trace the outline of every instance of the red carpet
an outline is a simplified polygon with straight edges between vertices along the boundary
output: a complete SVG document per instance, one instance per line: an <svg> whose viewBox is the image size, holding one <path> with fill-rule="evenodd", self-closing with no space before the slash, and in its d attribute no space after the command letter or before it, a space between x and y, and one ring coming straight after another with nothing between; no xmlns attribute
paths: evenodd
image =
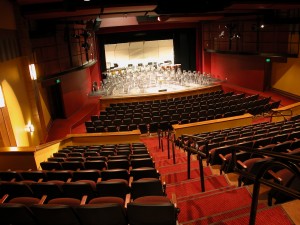
<svg viewBox="0 0 300 225"><path fill-rule="evenodd" d="M187 171L181 171L183 172L179 172L173 173L165 174L166 182L168 184L172 184L177 183L179 182L188 180L187 175ZM191 179L200 178L200 173L199 169L191 169L190 178ZM211 171L210 167L205 167L204 170L204 175L205 177L210 176L212 175L212 171Z"/></svg>
<svg viewBox="0 0 300 225"><path fill-rule="evenodd" d="M177 157L176 155L175 164L173 163L173 159L157 160L155 159L158 157L153 157L155 162L155 164L158 168L161 167L167 166L174 165L182 163L185 163L187 161L187 157L186 156L182 157Z"/></svg>
<svg viewBox="0 0 300 225"><path fill-rule="evenodd" d="M165 174L174 173L175 171L178 172L187 171L187 164L185 163L179 163L181 164L170 165L161 167L157 167L159 170L161 174ZM191 169L195 169L198 168L199 170L199 163L196 159L195 161L191 161Z"/></svg>
<svg viewBox="0 0 300 225"><path fill-rule="evenodd" d="M280 206L274 206L276 207L262 209L257 212L256 221L255 225L264 225L268 224L275 225L290 225L294 224L286 214L282 207ZM234 225L249 224L249 213L246 215L239 216L236 218L229 219L221 222L216 223L216 224L221 225Z"/></svg>
<svg viewBox="0 0 300 225"><path fill-rule="evenodd" d="M224 191L226 192L221 192L207 196L202 197L185 201L178 201L178 206L180 210L186 213L179 213L179 222L187 221L222 212L231 210L242 207L249 206L251 203L251 196L248 190L244 188L237 188L232 190ZM242 224L248 224L246 223L239 223Z"/></svg>
<svg viewBox="0 0 300 225"><path fill-rule="evenodd" d="M167 187L167 192L170 197L172 193L175 193L179 201L180 197L196 194L201 192L200 180L198 177L197 179L189 180L174 184L168 184ZM221 176L213 176L205 177L205 187L206 191L219 188L222 187L229 186L228 182L224 176L220 175Z"/></svg>
<svg viewBox="0 0 300 225"><path fill-rule="evenodd" d="M186 222L183 222L182 225L207 225L221 221L235 217L239 215L241 215L246 214L250 212L250 206L245 206L247 207L242 207L228 211L222 212L218 214L215 214L211 216L204 217ZM266 207L266 205L264 204L259 204L257 209L261 209Z"/></svg>

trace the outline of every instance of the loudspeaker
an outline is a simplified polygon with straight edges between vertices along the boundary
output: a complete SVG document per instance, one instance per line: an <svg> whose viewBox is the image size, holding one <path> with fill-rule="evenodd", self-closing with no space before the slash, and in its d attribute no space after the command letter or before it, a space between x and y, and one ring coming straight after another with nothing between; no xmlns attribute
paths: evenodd
<svg viewBox="0 0 300 225"><path fill-rule="evenodd" d="M96 18L94 22L93 30L95 31L99 30L101 23L101 19L100 18Z"/></svg>

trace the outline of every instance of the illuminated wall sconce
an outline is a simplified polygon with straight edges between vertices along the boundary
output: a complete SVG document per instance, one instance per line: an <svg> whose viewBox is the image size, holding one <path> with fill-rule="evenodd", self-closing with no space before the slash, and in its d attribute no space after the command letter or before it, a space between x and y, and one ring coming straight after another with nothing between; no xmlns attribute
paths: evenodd
<svg viewBox="0 0 300 225"><path fill-rule="evenodd" d="M28 123L25 127L25 131L30 132L28 133L33 133L34 131L34 126L30 123Z"/></svg>
<svg viewBox="0 0 300 225"><path fill-rule="evenodd" d="M3 92L1 86L0 87L0 108L6 107L5 106L5 102Z"/></svg>
<svg viewBox="0 0 300 225"><path fill-rule="evenodd" d="M32 80L36 80L37 78L36 69L35 68L35 64L30 64L29 67L30 75Z"/></svg>

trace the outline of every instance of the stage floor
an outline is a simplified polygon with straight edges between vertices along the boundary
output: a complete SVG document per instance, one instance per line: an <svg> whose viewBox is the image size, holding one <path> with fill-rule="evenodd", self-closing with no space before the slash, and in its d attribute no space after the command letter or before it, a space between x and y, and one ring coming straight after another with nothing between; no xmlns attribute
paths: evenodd
<svg viewBox="0 0 300 225"><path fill-rule="evenodd" d="M144 88L140 88L136 87L131 89L126 92L122 90L116 90L116 89L112 91L112 94L106 94L108 93L104 90L99 90L95 92L92 92L88 95L93 96L100 96L109 98L112 97L123 97L138 96L142 96L152 94L169 93L180 92L189 91L195 89L199 89L208 87L212 85L215 85L219 83L219 81L214 81L212 82L204 85L196 84L180 85L174 84L164 84L152 87Z"/></svg>

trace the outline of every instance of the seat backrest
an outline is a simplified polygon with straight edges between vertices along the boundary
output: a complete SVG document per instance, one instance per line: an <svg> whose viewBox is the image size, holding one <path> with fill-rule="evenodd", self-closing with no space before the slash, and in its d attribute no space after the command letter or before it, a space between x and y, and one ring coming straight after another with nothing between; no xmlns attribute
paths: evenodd
<svg viewBox="0 0 300 225"><path fill-rule="evenodd" d="M48 161L46 162L41 162L40 165L43 170L61 170L63 169L61 163L62 162Z"/></svg>
<svg viewBox="0 0 300 225"><path fill-rule="evenodd" d="M97 183L96 186L97 196L104 197L113 196L122 198L125 202L126 196L129 192L129 186L127 181L123 179L110 179L112 180L102 181Z"/></svg>
<svg viewBox="0 0 300 225"><path fill-rule="evenodd" d="M66 170L60 170L56 171L48 171L46 172L47 180L47 181L56 180L65 181L65 182L70 178L72 178L72 171Z"/></svg>
<svg viewBox="0 0 300 225"><path fill-rule="evenodd" d="M130 161L131 165L132 168L147 167L155 167L155 165L152 159L153 158L140 158L136 159L133 159Z"/></svg>
<svg viewBox="0 0 300 225"><path fill-rule="evenodd" d="M76 225L81 225L79 220L75 212L72 207L67 205L51 204L44 204L42 205L35 205L31 206L31 209L36 217L38 221L38 224L49 225L71 225L69 224Z"/></svg>
<svg viewBox="0 0 300 225"><path fill-rule="evenodd" d="M31 188L35 197L40 198L44 195L47 195L47 197L46 201L56 198L63 197L63 190L62 192L61 186L64 182L62 180L60 185L58 181L54 182L48 181L46 182L36 182L31 184Z"/></svg>
<svg viewBox="0 0 300 225"><path fill-rule="evenodd" d="M24 204L14 203L4 203L0 204L0 215L1 213L0 223L5 225L9 224L26 225L38 225L36 218L29 207L25 206Z"/></svg>
<svg viewBox="0 0 300 225"><path fill-rule="evenodd" d="M160 180L156 178L143 178L132 182L131 185L131 197L134 201L137 198L145 196L165 196L165 192L161 180Z"/></svg>
<svg viewBox="0 0 300 225"><path fill-rule="evenodd" d="M157 180L160 176L160 175L155 168L151 167L142 167L138 168L132 169L130 171L130 177L133 177L133 180L138 180L142 178L157 178Z"/></svg>
<svg viewBox="0 0 300 225"><path fill-rule="evenodd" d="M177 223L176 215L177 213L175 206L170 202L162 202L158 203L152 202L148 202L142 203L133 201L127 205L127 212L129 223L131 225L145 225L149 224L162 225L176 225Z"/></svg>
<svg viewBox="0 0 300 225"><path fill-rule="evenodd" d="M109 159L107 162L107 168L110 169L127 169L128 171L130 164L128 159Z"/></svg>
<svg viewBox="0 0 300 225"><path fill-rule="evenodd" d="M0 195L3 196L4 194L8 194L9 196L8 201L13 198L16 197L33 197L33 192L29 185L26 183L19 182L15 182L1 181L0 184Z"/></svg>
<svg viewBox="0 0 300 225"><path fill-rule="evenodd" d="M67 170L71 170L75 171L79 169L86 169L84 168L84 164L83 162L75 161L64 161L66 162L61 162L62 168L62 169Z"/></svg>
<svg viewBox="0 0 300 225"><path fill-rule="evenodd" d="M0 171L0 180L3 181L12 181L14 179L15 181L19 181L23 180L23 178L20 173L16 171L7 170L5 171Z"/></svg>
<svg viewBox="0 0 300 225"><path fill-rule="evenodd" d="M84 164L85 169L89 170L90 169L102 170L107 168L106 162L102 160L94 160L89 161L85 161Z"/></svg>
<svg viewBox="0 0 300 225"><path fill-rule="evenodd" d="M73 176L72 181L85 180L91 180L97 182L97 181L100 177L100 171L98 170L78 170L80 171L75 171L73 172Z"/></svg>
<svg viewBox="0 0 300 225"><path fill-rule="evenodd" d="M75 207L75 209L76 213L79 218L81 225L93 225L97 223L94 221L101 221L101 224L110 225L127 225L127 218L125 208L116 203L104 203L102 204L89 204L78 206Z"/></svg>
<svg viewBox="0 0 300 225"><path fill-rule="evenodd" d="M109 180L112 179L124 179L128 181L129 181L129 175L127 170L125 169L107 169L109 170L105 170L101 171L101 177L103 181Z"/></svg>

